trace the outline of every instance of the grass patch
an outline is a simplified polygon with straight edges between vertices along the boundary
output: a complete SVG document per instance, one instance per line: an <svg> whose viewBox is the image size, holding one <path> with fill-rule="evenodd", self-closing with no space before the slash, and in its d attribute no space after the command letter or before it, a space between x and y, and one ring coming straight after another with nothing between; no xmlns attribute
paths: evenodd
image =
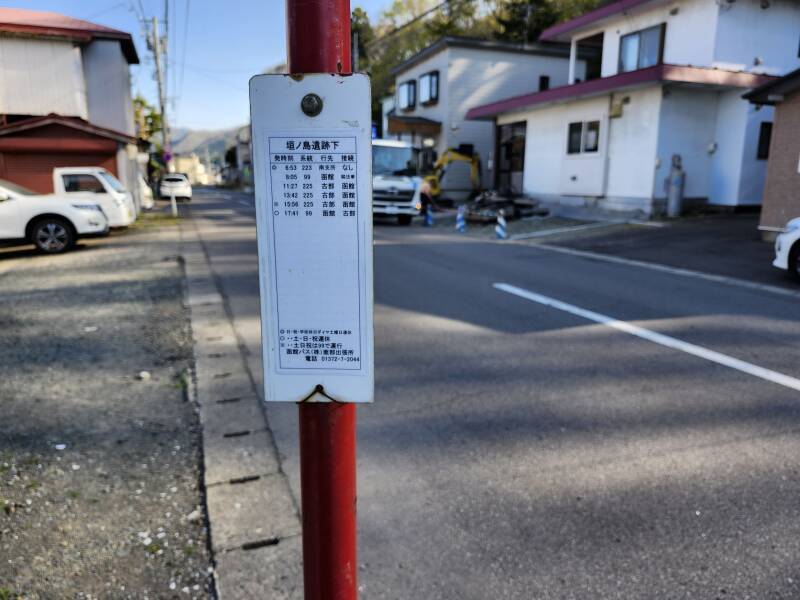
<svg viewBox="0 0 800 600"><path fill-rule="evenodd" d="M68 490L66 496L72 499L76 499L80 497L80 491L76 490Z"/></svg>
<svg viewBox="0 0 800 600"><path fill-rule="evenodd" d="M161 548L159 544L155 542L152 542L146 546L146 550L151 554L157 554L160 549L161 551Z"/></svg>
<svg viewBox="0 0 800 600"><path fill-rule="evenodd" d="M136 221L128 227L131 230L143 230L161 227L177 226L179 222L179 218L173 217L171 213L154 212L152 213L141 213Z"/></svg>

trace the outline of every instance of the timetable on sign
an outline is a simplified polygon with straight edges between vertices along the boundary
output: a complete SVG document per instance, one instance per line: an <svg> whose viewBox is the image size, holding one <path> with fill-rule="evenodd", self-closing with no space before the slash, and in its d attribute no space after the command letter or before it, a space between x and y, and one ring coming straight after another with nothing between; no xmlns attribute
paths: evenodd
<svg viewBox="0 0 800 600"><path fill-rule="evenodd" d="M272 243L276 274L281 280L277 292L277 324L279 336L279 368L287 369L359 369L361 358L359 322L359 284L357 270L348 269L338 257L342 253L359 257L356 157L356 137L295 136L269 136L270 159L271 219ZM295 299L297 295L311 297L325 291L328 298L310 314Z"/></svg>
<svg viewBox="0 0 800 600"><path fill-rule="evenodd" d="M368 77L361 75L306 74L299 76L269 74L256 76L250 82L251 119L259 258L264 399L271 402L373 402L374 392L372 184L371 97Z"/></svg>

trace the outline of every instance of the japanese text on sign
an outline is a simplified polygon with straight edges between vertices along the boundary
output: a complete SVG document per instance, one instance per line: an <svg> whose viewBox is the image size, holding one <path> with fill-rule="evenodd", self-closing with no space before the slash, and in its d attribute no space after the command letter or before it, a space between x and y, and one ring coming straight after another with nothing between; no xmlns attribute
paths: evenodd
<svg viewBox="0 0 800 600"><path fill-rule="evenodd" d="M278 368L283 369L361 370L360 294L358 260L354 261L356 268L349 268L344 262L360 255L356 164L357 152L355 137L277 137L269 137L269 170L271 194L271 238L277 287ZM297 298L305 298L315 306L313 312Z"/></svg>

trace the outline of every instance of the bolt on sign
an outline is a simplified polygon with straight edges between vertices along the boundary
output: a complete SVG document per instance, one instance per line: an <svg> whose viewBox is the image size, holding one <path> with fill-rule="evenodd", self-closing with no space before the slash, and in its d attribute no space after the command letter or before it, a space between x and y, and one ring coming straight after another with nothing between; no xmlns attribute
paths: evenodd
<svg viewBox="0 0 800 600"><path fill-rule="evenodd" d="M372 402L374 389L371 130L369 79L363 75L339 76L327 74L297 75L259 75L250 80L251 117L257 215L265 400L293 402L308 401Z"/></svg>

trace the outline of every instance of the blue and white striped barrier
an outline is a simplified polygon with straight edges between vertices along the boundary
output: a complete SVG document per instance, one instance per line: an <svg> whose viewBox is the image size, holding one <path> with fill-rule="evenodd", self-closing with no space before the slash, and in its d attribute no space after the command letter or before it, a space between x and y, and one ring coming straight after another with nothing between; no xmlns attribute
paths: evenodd
<svg viewBox="0 0 800 600"><path fill-rule="evenodd" d="M497 223L495 227L495 232L498 239L507 239L508 236L507 231L507 223L505 219L504 214L502 210L498 211Z"/></svg>
<svg viewBox="0 0 800 600"><path fill-rule="evenodd" d="M424 217L426 226L430 227L434 226L434 220L432 208L429 203L426 208Z"/></svg>
<svg viewBox="0 0 800 600"><path fill-rule="evenodd" d="M458 207L456 218L455 228L457 231L462 233L466 231L465 206L463 204Z"/></svg>

